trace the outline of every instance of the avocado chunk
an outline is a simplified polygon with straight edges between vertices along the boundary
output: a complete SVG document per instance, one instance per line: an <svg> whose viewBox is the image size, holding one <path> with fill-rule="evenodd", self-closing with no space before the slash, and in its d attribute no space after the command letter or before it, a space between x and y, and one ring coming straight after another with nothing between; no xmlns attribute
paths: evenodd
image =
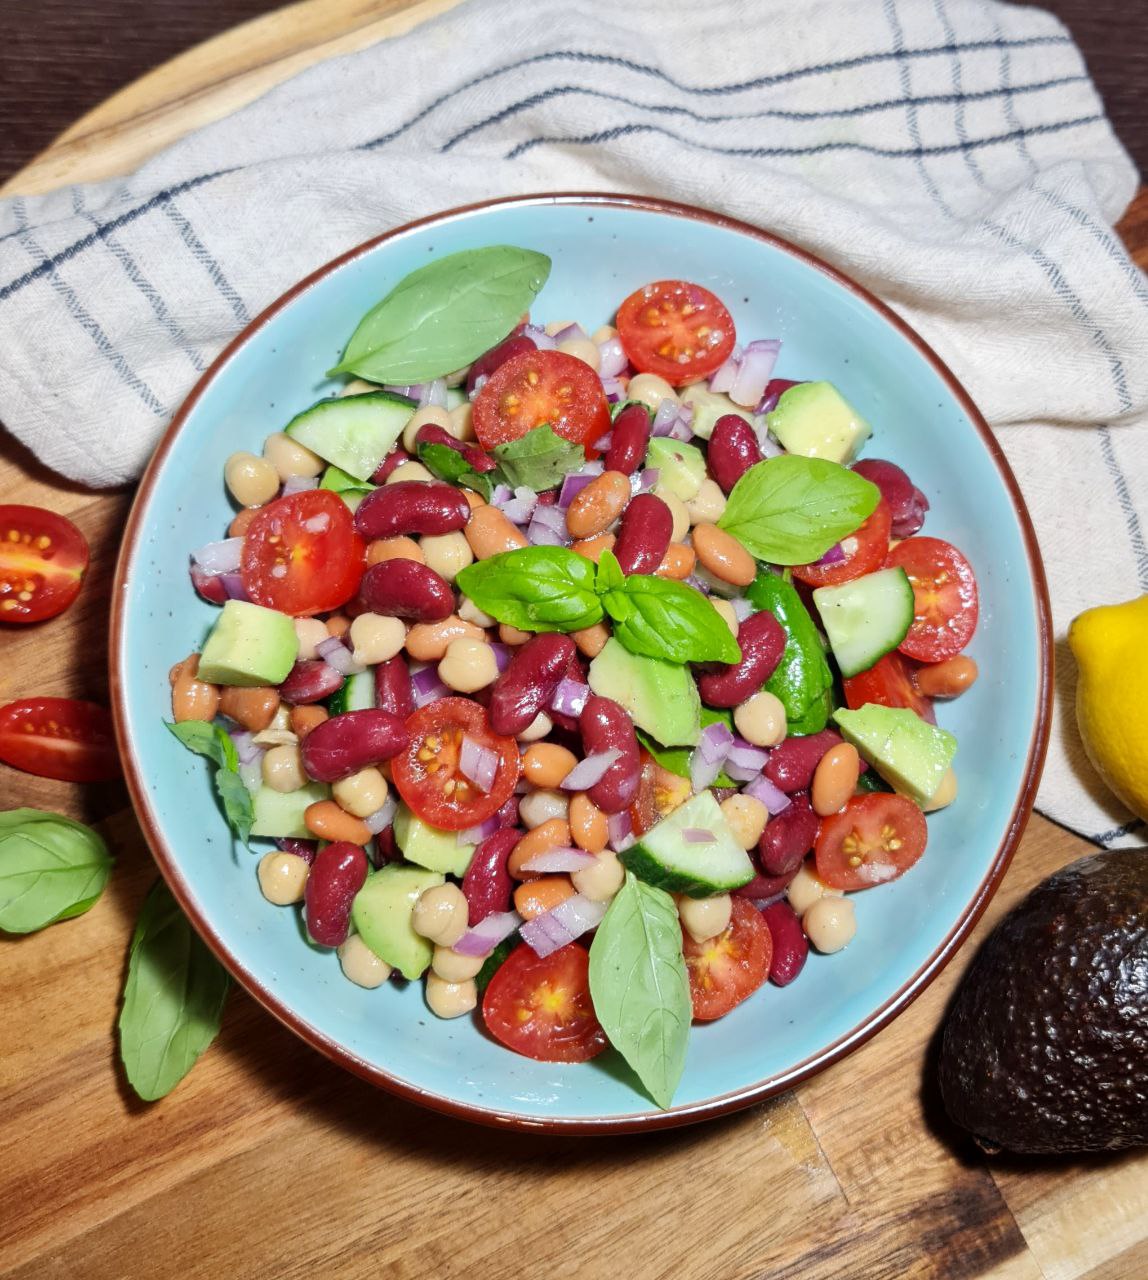
<svg viewBox="0 0 1148 1280"><path fill-rule="evenodd" d="M939 1085L948 1114L987 1150L1049 1154L1120 1149L1148 1142L1148 849L1101 852L1069 864L1036 888L997 925L969 968L947 1015L939 1058Z"/></svg>
<svg viewBox="0 0 1148 1280"><path fill-rule="evenodd" d="M395 814L393 826L396 842L408 861L430 870L462 877L468 868L476 847L473 843L460 843L456 832L437 829L416 816L405 804L400 804Z"/></svg>
<svg viewBox="0 0 1148 1280"><path fill-rule="evenodd" d="M695 446L666 437L651 437L644 466L659 470L658 488L667 490L684 502L688 502L696 496L707 473L705 459L701 451Z"/></svg>
<svg viewBox="0 0 1148 1280"><path fill-rule="evenodd" d="M838 709L833 716L843 735L897 792L904 794L922 806L928 803L936 793L951 763L957 747L956 737L947 731L926 722L911 710L868 703L856 710Z"/></svg>
<svg viewBox="0 0 1148 1280"><path fill-rule="evenodd" d="M331 789L325 784L311 781L297 790L287 793L278 792L267 786L260 786L253 794L253 816L251 835L274 838L313 839L313 835L306 825L303 814L309 805L329 798Z"/></svg>
<svg viewBox="0 0 1148 1280"><path fill-rule="evenodd" d="M695 436L709 440L718 417L734 414L744 419L749 426L754 427L754 416L747 410L733 403L726 394L709 391L704 382L691 384L682 391L681 399L684 404L693 405L694 411L689 427Z"/></svg>
<svg viewBox="0 0 1148 1280"><path fill-rule="evenodd" d="M589 666L589 683L593 692L616 701L629 713L636 726L646 732L663 746L694 746L700 737L700 698L689 668L683 665L631 653L612 637Z"/></svg>
<svg viewBox="0 0 1148 1280"><path fill-rule="evenodd" d="M299 642L292 619L283 613L244 601L227 600L200 654L198 679L214 684L249 687L279 684L286 678L296 660Z"/></svg>
<svg viewBox="0 0 1148 1280"><path fill-rule="evenodd" d="M788 452L812 458L823 458L846 465L853 461L871 434L871 427L830 382L804 382L789 388L781 395L775 408L766 417L766 426Z"/></svg>
<svg viewBox="0 0 1148 1280"><path fill-rule="evenodd" d="M384 961L410 980L417 979L429 967L435 945L414 931L411 920L415 904L422 893L445 882L443 874L413 866L392 863L369 875L352 903L352 923L368 947Z"/></svg>

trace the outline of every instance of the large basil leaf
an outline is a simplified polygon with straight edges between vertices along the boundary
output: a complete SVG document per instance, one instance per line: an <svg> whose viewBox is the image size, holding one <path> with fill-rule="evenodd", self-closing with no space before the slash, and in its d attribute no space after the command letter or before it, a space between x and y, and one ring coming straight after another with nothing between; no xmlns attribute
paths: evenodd
<svg viewBox="0 0 1148 1280"><path fill-rule="evenodd" d="M477 607L501 622L531 632L577 631L596 624L603 618L602 605L595 591L595 566L592 561L566 548L541 546L522 548L497 555L464 568L456 576L456 585Z"/></svg>
<svg viewBox="0 0 1148 1280"><path fill-rule="evenodd" d="M569 474L580 470L586 461L584 447L558 436L547 423L534 428L518 439L496 446L492 452L507 483L514 488L523 486L538 492L555 487Z"/></svg>
<svg viewBox="0 0 1148 1280"><path fill-rule="evenodd" d="M489 502L493 487L489 474L477 472L460 452L444 444L422 442L417 446L418 457L436 477L454 485L472 489Z"/></svg>
<svg viewBox="0 0 1148 1280"><path fill-rule="evenodd" d="M613 634L629 651L645 656L681 663L710 661L731 664L741 661L741 651L727 624L708 599L695 589L677 581L646 575L627 576L622 587L607 590L602 597L603 606L614 622Z"/></svg>
<svg viewBox="0 0 1148 1280"><path fill-rule="evenodd" d="M218 1033L229 985L228 975L190 925L163 881L156 883L145 902L132 939L127 977L119 1023L121 1056L129 1082L140 1097L150 1101L166 1095L184 1077Z"/></svg>
<svg viewBox="0 0 1148 1280"><path fill-rule="evenodd" d="M27 807L0 812L0 931L23 934L84 913L98 900L114 862L102 837L91 828L57 814Z"/></svg>
<svg viewBox="0 0 1148 1280"><path fill-rule="evenodd" d="M227 821L242 841L247 845L254 818L251 794L238 776L238 759L235 746L229 735L218 725L200 721L187 721L178 723L165 722L173 735L188 749L207 758L217 766L214 781Z"/></svg>
<svg viewBox="0 0 1148 1280"><path fill-rule="evenodd" d="M594 1011L611 1043L623 1055L659 1107L668 1108L684 1069L692 1011L688 976L682 952L682 934L674 901L668 893L640 881L627 870L624 886L616 895L596 933L590 950L589 981Z"/></svg>
<svg viewBox="0 0 1148 1280"><path fill-rule="evenodd" d="M385 298L363 317L347 345L341 361L329 374L353 373L375 383L410 384L428 381L466 366L508 334L544 285L550 270L550 259L539 252L508 246L490 246L439 257L403 278Z"/></svg>
<svg viewBox="0 0 1148 1280"><path fill-rule="evenodd" d="M738 539L755 558L776 564L803 564L816 560L842 538L856 531L876 508L881 492L868 480L836 462L793 455L783 455L760 462L748 469L735 484L718 525Z"/></svg>

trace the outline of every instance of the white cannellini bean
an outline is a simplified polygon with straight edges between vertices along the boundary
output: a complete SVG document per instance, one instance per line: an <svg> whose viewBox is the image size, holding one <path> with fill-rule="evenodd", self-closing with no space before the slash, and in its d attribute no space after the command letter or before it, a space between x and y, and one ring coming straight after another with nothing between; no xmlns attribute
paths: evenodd
<svg viewBox="0 0 1148 1280"><path fill-rule="evenodd" d="M385 484L389 485L404 482L431 482L436 479L431 472L419 462L413 461L402 462L387 478Z"/></svg>
<svg viewBox="0 0 1148 1280"><path fill-rule="evenodd" d="M460 530L440 535L423 535L419 541L426 565L452 584L458 572L474 562L474 554L469 542Z"/></svg>
<svg viewBox="0 0 1148 1280"><path fill-rule="evenodd" d="M738 733L755 746L764 747L774 746L786 736L787 722L785 707L777 696L767 690L761 690L734 709L733 717Z"/></svg>
<svg viewBox="0 0 1148 1280"><path fill-rule="evenodd" d="M318 477L326 467L325 461L316 454L283 432L277 432L267 437L264 443L263 456L276 470L281 480L285 481L294 476L310 478Z"/></svg>

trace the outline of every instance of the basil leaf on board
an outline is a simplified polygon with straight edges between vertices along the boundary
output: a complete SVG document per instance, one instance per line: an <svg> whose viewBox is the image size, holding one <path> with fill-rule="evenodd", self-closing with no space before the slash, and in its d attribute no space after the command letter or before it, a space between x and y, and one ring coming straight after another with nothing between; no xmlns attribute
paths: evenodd
<svg viewBox="0 0 1148 1280"><path fill-rule="evenodd" d="M130 946L128 972L119 1021L121 1058L129 1081L140 1098L153 1101L169 1093L184 1077L218 1033L229 985L229 976L189 924L164 881L158 881L145 900Z"/></svg>
<svg viewBox="0 0 1148 1280"><path fill-rule="evenodd" d="M214 780L217 793L222 803L226 819L244 845L249 845L250 834L254 819L252 794L242 780L238 773L222 768L216 771Z"/></svg>
<svg viewBox="0 0 1148 1280"><path fill-rule="evenodd" d="M682 952L682 935L674 900L664 891L643 883L627 870L623 888L615 895L590 947L589 982L594 1011L612 1045L620 1052L657 1104L668 1109L684 1069L692 1011L689 980Z"/></svg>
<svg viewBox="0 0 1148 1280"><path fill-rule="evenodd" d="M478 473L459 452L444 444L421 442L417 449L419 459L439 479L455 485L470 488L489 502L493 488L489 474Z"/></svg>
<svg viewBox="0 0 1148 1280"><path fill-rule="evenodd" d="M102 837L91 828L57 814L30 808L19 808L0 812L0 931L22 934L33 932L54 923L83 914L99 899L114 863Z"/></svg>
<svg viewBox="0 0 1148 1280"><path fill-rule="evenodd" d="M457 573L456 586L480 608L501 622L532 632L572 632L594 625L603 618L602 606L594 589L595 565L589 559L563 547L536 546L512 550L469 565Z"/></svg>
<svg viewBox="0 0 1148 1280"><path fill-rule="evenodd" d="M608 591L602 598L603 606L614 622L613 634L630 652L679 663L708 662L737 663L741 658L741 651L728 626L709 600L698 591L678 581L647 575L632 575L625 578L623 588Z"/></svg>
<svg viewBox="0 0 1148 1280"><path fill-rule="evenodd" d="M584 447L558 436L547 423L534 428L518 439L494 447L492 452L507 483L513 488L523 486L538 492L555 487L569 474L580 470L586 461Z"/></svg>
<svg viewBox="0 0 1148 1280"><path fill-rule="evenodd" d="M409 384L425 382L463 368L507 336L546 282L552 265L547 255L511 246L489 246L440 257L406 276L360 321L339 362L327 376L350 372L376 383Z"/></svg>
<svg viewBox="0 0 1148 1280"><path fill-rule="evenodd" d="M761 461L748 469L735 484L718 525L737 539L755 558L776 564L803 564L816 560L842 538L856 531L876 508L881 492L868 480L836 462L787 454Z"/></svg>
<svg viewBox="0 0 1148 1280"><path fill-rule="evenodd" d="M683 778L690 778L690 759L694 748L684 747L666 748L642 730L636 729L636 735L640 743L660 767ZM702 706L700 713L700 724L702 729L712 724L722 723L733 731L732 713ZM723 772L718 773L711 786L716 787L736 786L740 785Z"/></svg>
<svg viewBox="0 0 1148 1280"><path fill-rule="evenodd" d="M236 748L229 734L218 725L200 721L186 721L178 723L165 722L172 734L188 749L211 760L217 767L214 782L228 822L244 844L248 844L253 818L253 804L250 793L238 775L239 764Z"/></svg>

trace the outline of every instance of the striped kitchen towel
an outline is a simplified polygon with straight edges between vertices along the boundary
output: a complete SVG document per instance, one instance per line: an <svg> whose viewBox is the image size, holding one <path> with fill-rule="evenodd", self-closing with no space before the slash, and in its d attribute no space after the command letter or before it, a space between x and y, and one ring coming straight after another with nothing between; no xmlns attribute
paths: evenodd
<svg viewBox="0 0 1148 1280"><path fill-rule="evenodd" d="M181 398L227 340L290 283L342 250L412 217L492 195L559 189L619 190L672 196L764 225L840 265L900 310L946 358L998 430L1033 512L1050 572L1057 637L1081 608L1148 592L1148 287L1110 230L1137 190L1137 173L1112 133L1078 50L1057 20L1038 9L971 0L717 0L699 8L656 0L537 0L513 8L497 0L470 0L407 35L310 69L234 115L189 136L126 178L0 202L0 419L49 466L97 487L135 478ZM1108 845L1144 837L1087 771L1067 717L1059 716L1039 805L1054 818ZM1060 708L1070 707L1071 659L1060 662Z"/></svg>

